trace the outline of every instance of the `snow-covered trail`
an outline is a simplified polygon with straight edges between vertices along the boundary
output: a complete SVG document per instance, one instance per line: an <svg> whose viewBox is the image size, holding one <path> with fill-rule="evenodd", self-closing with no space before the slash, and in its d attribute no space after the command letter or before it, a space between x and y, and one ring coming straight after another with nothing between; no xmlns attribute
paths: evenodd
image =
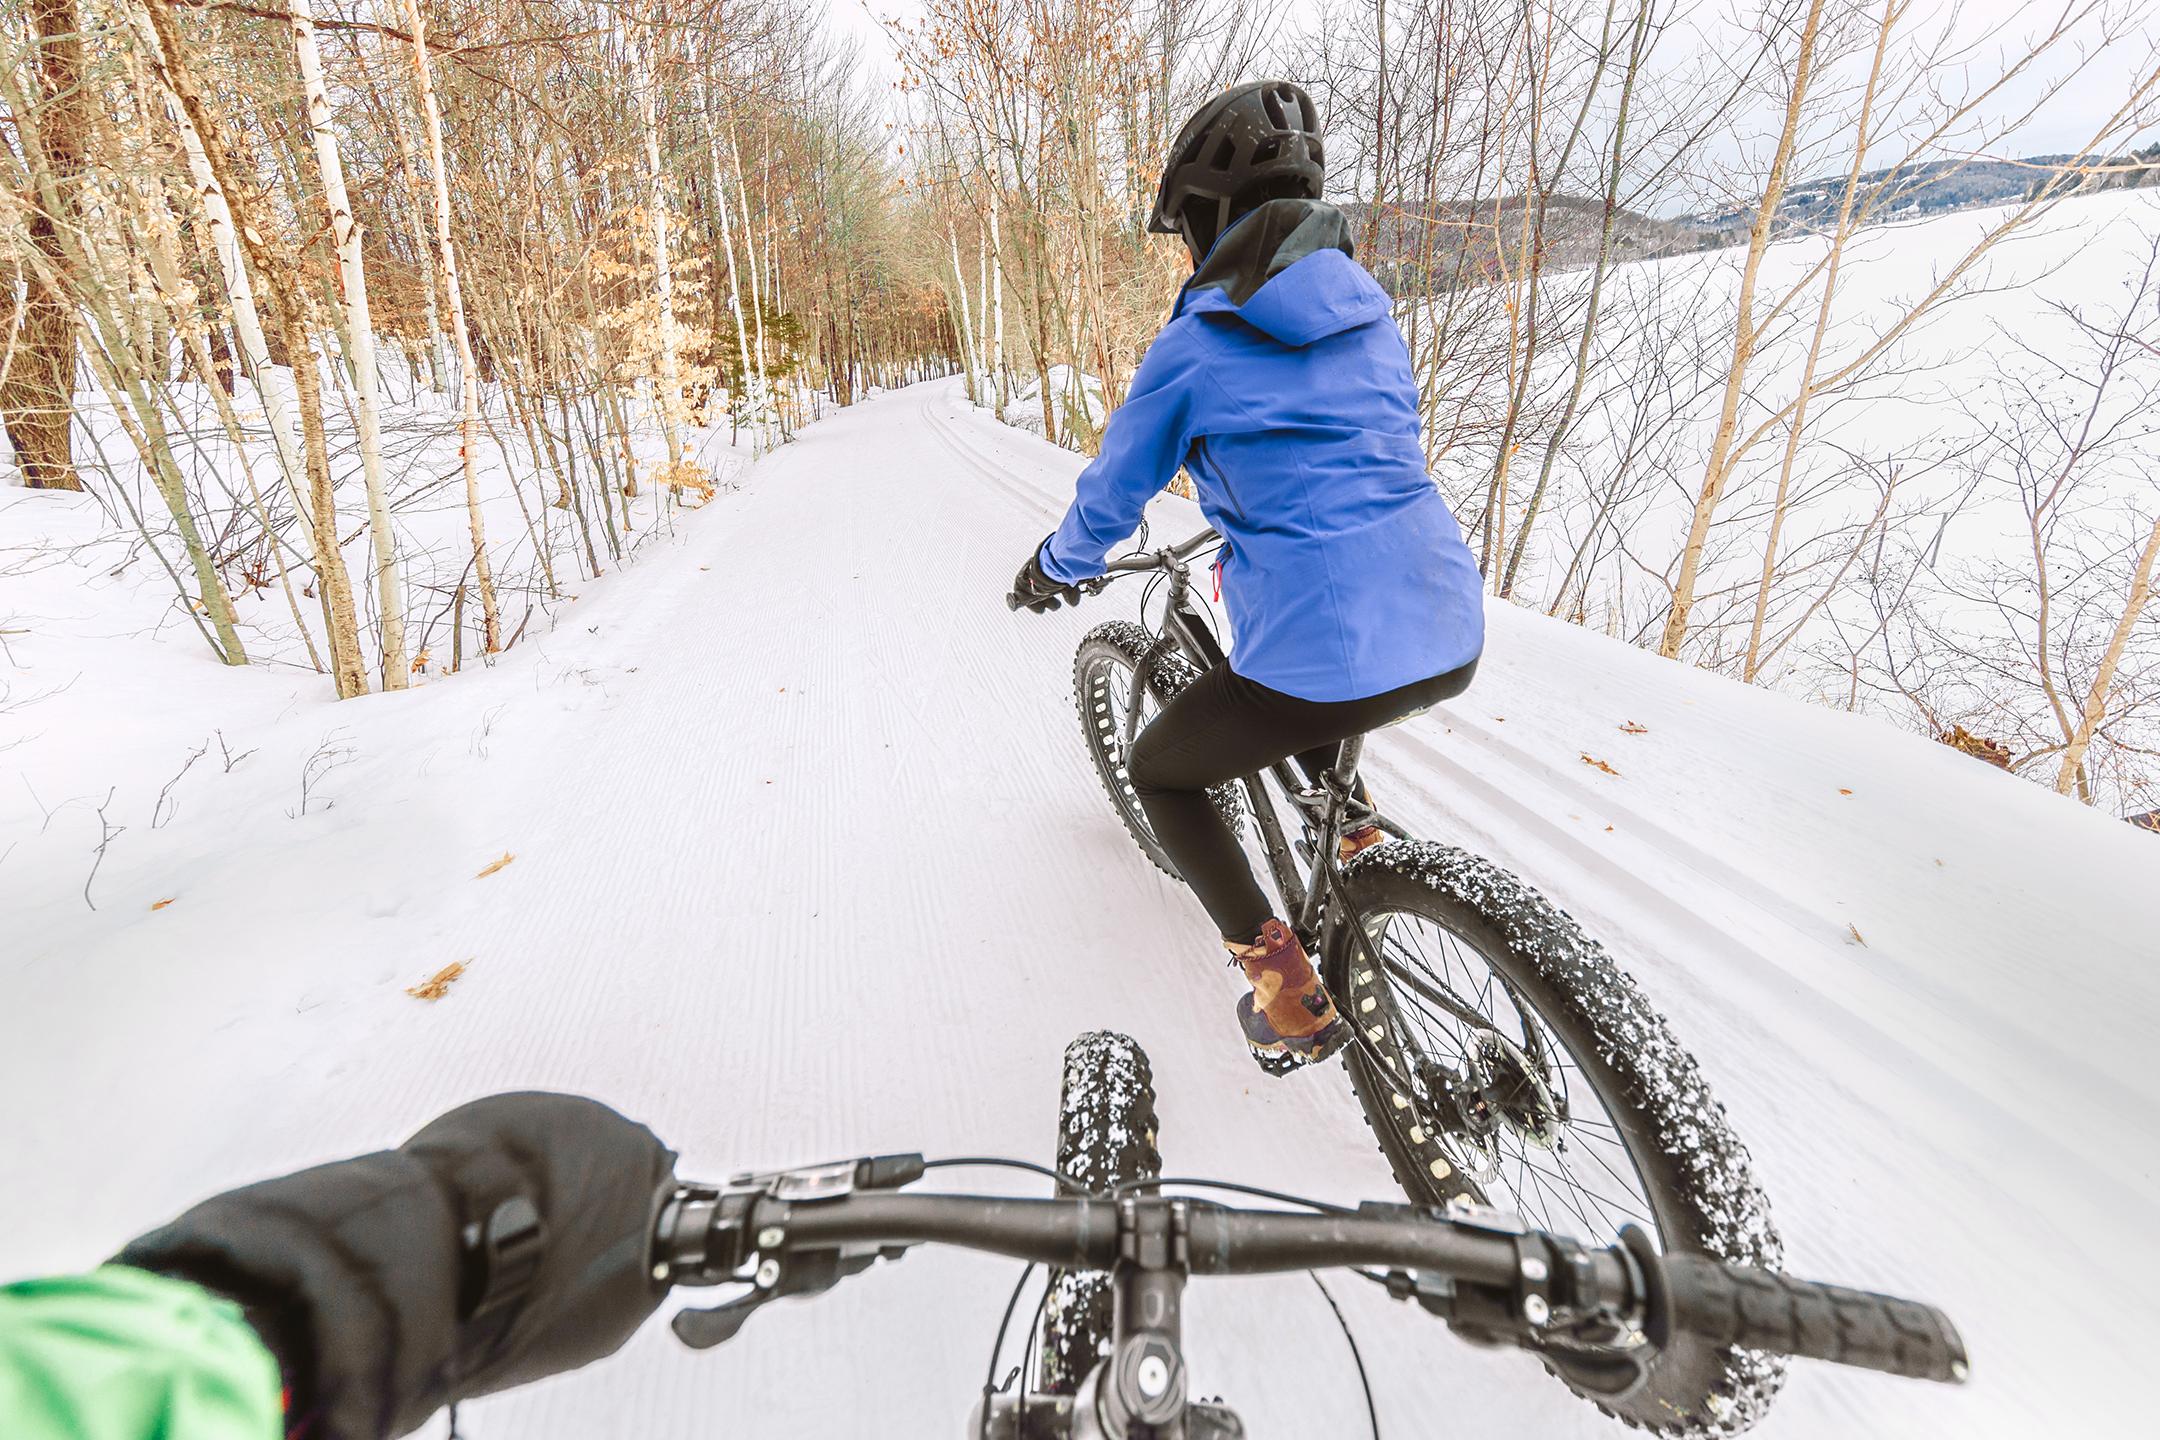
<svg viewBox="0 0 2160 1440"><path fill-rule="evenodd" d="M1077 461L970 410L950 381L875 398L807 431L627 575L612 577L491 671L397 696L273 707L232 733L259 753L231 773L191 772L179 817L114 842L91 914L71 895L0 893L19 940L0 955L0 1226L7 1274L87 1263L206 1191L396 1140L443 1107L485 1091L537 1085L592 1093L653 1124L697 1175L881 1150L1047 1156L1063 1043L1092 1026L1132 1032L1153 1056L1171 1168L1352 1198L1389 1192L1339 1070L1270 1083L1244 1057L1205 917L1138 855L1108 812L1074 731L1068 663L1080 631L1137 603L1116 592L1072 615L1012 617L999 598L1015 564L1061 511ZM1762 1433L1774 1435L2131 1434L2137 1363L2155 1334L2137 1283L2154 1262L2150 1027L2160 1019L2152 840L1939 748L1714 679L1569 628L1498 610L1488 662L1470 696L1374 743L1382 796L1413 828L1487 852L1551 892L1613 946L1701 1058L1768 1184L1797 1272L1936 1299L1965 1327L1978 1378L1964 1393L1802 1367ZM807 1305L773 1306L723 1351L692 1356L655 1324L613 1362L469 1409L472 1437L958 1435L1014 1274L1001 1263L924 1252ZM1260 1436L1362 1434L1362 1403L1341 1337L1308 1280L1199 1283L1187 1321L1198 1385L1228 1395ZM1387 1435L1588 1435L1610 1429L1521 1357L1481 1353L1349 1280L1333 1286L1359 1332ZM295 816L300 768L326 742L343 753L308 814ZM452 959L471 968L434 1006L401 991ZM1183 534L1191 508L1165 499L1159 524ZM200 737L175 728L167 775Z"/></svg>

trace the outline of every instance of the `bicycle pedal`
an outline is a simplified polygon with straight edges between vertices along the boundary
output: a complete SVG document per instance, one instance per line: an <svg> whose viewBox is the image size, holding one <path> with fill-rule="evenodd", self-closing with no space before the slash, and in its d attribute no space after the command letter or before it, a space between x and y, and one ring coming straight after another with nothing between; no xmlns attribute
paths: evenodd
<svg viewBox="0 0 2160 1440"><path fill-rule="evenodd" d="M1266 1051L1248 1047L1256 1064L1269 1076L1279 1078L1290 1075L1304 1068L1306 1062L1296 1055L1287 1051Z"/></svg>

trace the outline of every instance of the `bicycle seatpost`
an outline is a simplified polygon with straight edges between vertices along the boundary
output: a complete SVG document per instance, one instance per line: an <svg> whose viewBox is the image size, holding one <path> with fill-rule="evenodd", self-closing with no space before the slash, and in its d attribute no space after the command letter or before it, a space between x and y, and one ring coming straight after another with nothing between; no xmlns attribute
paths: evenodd
<svg viewBox="0 0 2160 1440"><path fill-rule="evenodd" d="M1330 788L1342 797L1355 798L1358 790L1358 770L1365 738L1361 733L1343 740L1337 762L1326 778Z"/></svg>

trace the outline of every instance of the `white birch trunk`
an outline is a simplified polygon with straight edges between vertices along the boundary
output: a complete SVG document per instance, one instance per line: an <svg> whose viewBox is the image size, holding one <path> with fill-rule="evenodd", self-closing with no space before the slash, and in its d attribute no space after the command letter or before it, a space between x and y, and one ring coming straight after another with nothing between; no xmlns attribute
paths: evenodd
<svg viewBox="0 0 2160 1440"><path fill-rule="evenodd" d="M232 310L233 327L245 367L258 392L287 490L303 523L313 523L305 492L305 470L296 436L297 422L290 395L270 359L265 334L229 205L214 176L201 138L184 109L169 96L165 106L181 141L190 176L206 219ZM147 13L138 9L130 12L152 56L160 50Z"/></svg>
<svg viewBox="0 0 2160 1440"><path fill-rule="evenodd" d="M662 168L655 97L657 70L648 43L640 49L642 74L638 78L638 104L643 137L642 151L649 176L650 241L655 269L654 291L658 307L659 406L669 462L670 486L678 482L683 450L677 422L682 406L676 339L668 230L670 221L665 172ZM665 504L668 486L656 496L656 504Z"/></svg>
<svg viewBox="0 0 2160 1440"><path fill-rule="evenodd" d="M442 326L436 287L432 275L425 287L425 302L428 332L428 357L431 391L440 395L443 390ZM416 151L402 118L393 116L393 128L407 185L416 189L419 184L419 167ZM413 240L420 255L426 256L432 249L419 205L415 203L407 212L411 218Z"/></svg>
<svg viewBox="0 0 2160 1440"><path fill-rule="evenodd" d="M951 260L960 314L960 339L963 365L966 369L966 389L971 401L979 401L979 366L976 354L976 342L969 304L969 289L961 263L955 231L949 223L948 232Z"/></svg>
<svg viewBox="0 0 2160 1440"><path fill-rule="evenodd" d="M990 302L994 309L992 369L996 379L997 402L1000 415L1010 402L1010 386L1004 350L1005 333L1004 300L1005 287L1002 263L1002 249L995 189L993 189L990 211L990 227L992 262L992 286Z"/></svg>
<svg viewBox="0 0 2160 1440"><path fill-rule="evenodd" d="M737 337L739 362L738 381L747 403L753 379L752 359L748 334L743 314L742 291L732 234L725 170L722 164L718 133L707 116L707 139L715 206L720 223L723 254L727 268L728 300Z"/></svg>
<svg viewBox="0 0 2160 1440"><path fill-rule="evenodd" d="M2124 609L2114 629L2066 748L2056 781L2056 790L2066 795L2077 789L2083 798L2086 791L2082 778L2084 759L2095 731L2106 717L2108 699L2119 664L2150 595L2156 567L2160 562L2160 518L2156 518L2134 571Z"/></svg>
<svg viewBox="0 0 2160 1440"><path fill-rule="evenodd" d="M771 440L771 417L772 403L763 318L763 291L760 278L760 265L755 240L755 225L751 218L741 164L740 148L731 124L731 142L738 199L738 211L742 216L746 264L750 274L756 376L755 401L758 407L759 423L767 443ZM767 252L772 248L768 241Z"/></svg>
<svg viewBox="0 0 2160 1440"><path fill-rule="evenodd" d="M288 0L306 107L307 122L322 180L339 266L355 392L355 409L373 556L381 635L382 689L404 689L408 683L401 586L395 540L383 482L376 356L361 245L361 232L350 203L314 31L310 0Z"/></svg>
<svg viewBox="0 0 2160 1440"><path fill-rule="evenodd" d="M436 249L449 311L448 321L457 356L462 415L460 448L476 585L482 602L485 650L491 654L500 650L500 620L486 545L484 522L480 506L476 461L479 424L478 379L464 312L462 294L451 231L451 215L439 112L435 99L426 44L425 18L419 0L404 0L412 37L416 83L428 146L434 206Z"/></svg>
<svg viewBox="0 0 2160 1440"><path fill-rule="evenodd" d="M1713 517L1735 463L1734 444L1739 409L1759 335L1754 315L1754 302L1761 262L1770 242L1774 219L1785 189L1789 164L1796 146L1813 73L1815 48L1825 0L1812 0L1803 25L1793 79L1780 136L1753 227L1738 290L1738 307L1733 354L1725 379L1720 415L1705 473L1682 552L1672 602L1658 650L1666 658L1678 658L1687 635L1704 549Z"/></svg>

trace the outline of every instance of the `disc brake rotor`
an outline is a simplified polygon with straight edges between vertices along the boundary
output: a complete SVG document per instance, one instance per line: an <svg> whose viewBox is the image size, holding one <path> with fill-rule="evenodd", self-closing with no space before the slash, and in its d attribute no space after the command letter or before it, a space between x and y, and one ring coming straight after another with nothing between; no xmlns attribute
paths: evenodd
<svg viewBox="0 0 2160 1440"><path fill-rule="evenodd" d="M1479 1030L1475 1037L1480 1065L1485 1073L1479 1096L1497 1120L1527 1143L1550 1150L1560 1141L1567 1122L1565 1102L1555 1096L1547 1070L1512 1041L1494 1030Z"/></svg>
<svg viewBox="0 0 2160 1440"><path fill-rule="evenodd" d="M1496 1031L1480 1027L1469 1036L1469 1072L1457 1066L1426 1064L1419 1073L1430 1114L1441 1117L1441 1138L1465 1174L1482 1185L1500 1178L1502 1161L1500 1142L1504 1132L1527 1144L1549 1150L1560 1144L1566 1124L1566 1103L1556 1097L1545 1071L1518 1045Z"/></svg>

